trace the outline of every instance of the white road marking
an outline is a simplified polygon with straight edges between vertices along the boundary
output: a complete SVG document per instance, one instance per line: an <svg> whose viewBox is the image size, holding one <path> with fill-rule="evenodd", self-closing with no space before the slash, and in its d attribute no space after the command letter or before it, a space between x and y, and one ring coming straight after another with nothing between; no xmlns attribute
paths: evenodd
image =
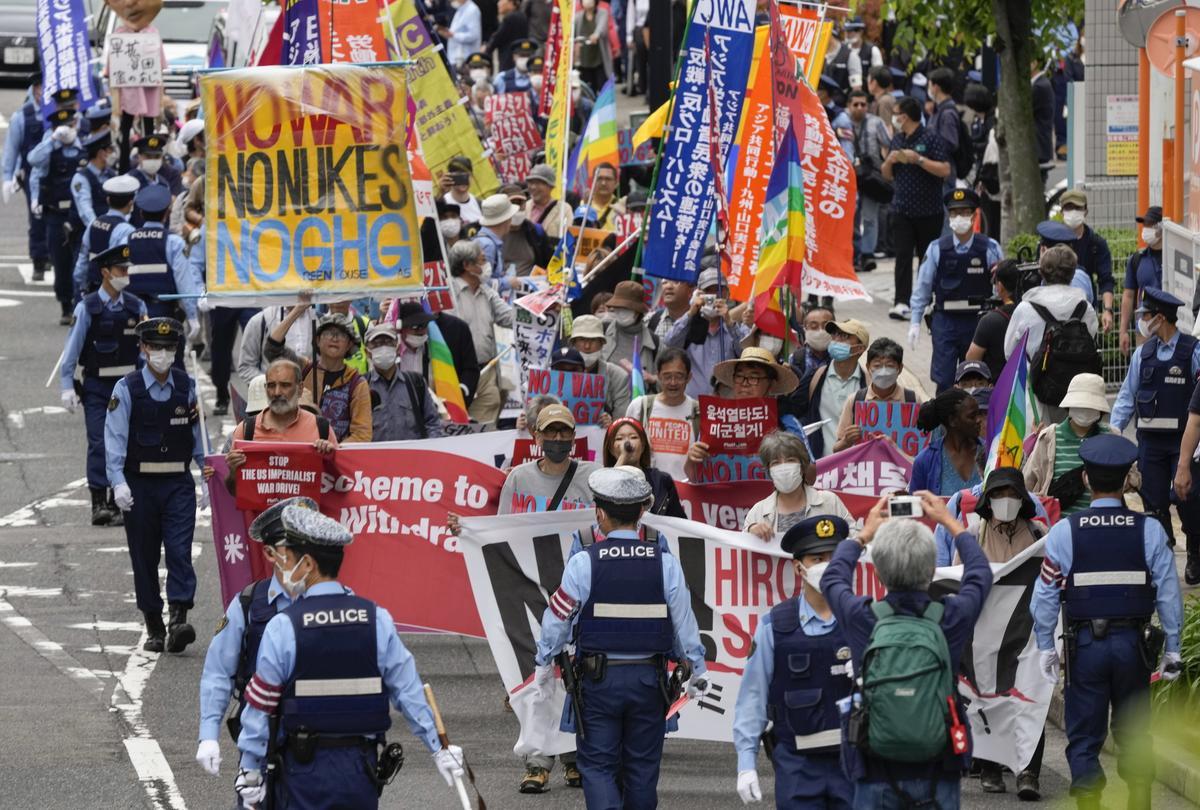
<svg viewBox="0 0 1200 810"><path fill-rule="evenodd" d="M46 638L27 618L20 615L8 600L9 596L21 596L12 588L0 588L0 614L4 614L3 623L8 627L23 641L63 674L73 680L99 702L103 701L105 686L101 680L58 645Z"/></svg>
<svg viewBox="0 0 1200 810"><path fill-rule="evenodd" d="M13 262L25 285L53 287L53 271L46 273L43 279L39 281L33 280L33 264L26 258L22 261Z"/></svg>
<svg viewBox="0 0 1200 810"><path fill-rule="evenodd" d="M64 488L53 494L44 498L36 500L0 518L0 528L35 526L42 522L39 517L40 511L45 507L67 498L76 490L86 485L88 479L80 478L67 484Z"/></svg>
<svg viewBox="0 0 1200 810"><path fill-rule="evenodd" d="M39 415L55 415L68 413L65 407L50 405L22 409L8 413L8 419L14 428L25 428L26 416Z"/></svg>
<svg viewBox="0 0 1200 810"><path fill-rule="evenodd" d="M17 300L8 298L0 298L0 308L4 308L11 307L20 306L21 302Z"/></svg>
<svg viewBox="0 0 1200 810"><path fill-rule="evenodd" d="M52 598L56 598L62 595L62 588L45 588L10 585L0 585L0 600L9 597Z"/></svg>
<svg viewBox="0 0 1200 810"><path fill-rule="evenodd" d="M0 289L0 294L7 296L38 298L51 298L55 297L54 291L38 291L22 290Z"/></svg>
<svg viewBox="0 0 1200 810"><path fill-rule="evenodd" d="M143 628L142 622L122 622L102 620L94 620L96 621L66 625L72 629L94 629L101 632L110 631L128 631L140 633Z"/></svg>
<svg viewBox="0 0 1200 810"><path fill-rule="evenodd" d="M37 562L0 562L0 568L25 568L37 566Z"/></svg>

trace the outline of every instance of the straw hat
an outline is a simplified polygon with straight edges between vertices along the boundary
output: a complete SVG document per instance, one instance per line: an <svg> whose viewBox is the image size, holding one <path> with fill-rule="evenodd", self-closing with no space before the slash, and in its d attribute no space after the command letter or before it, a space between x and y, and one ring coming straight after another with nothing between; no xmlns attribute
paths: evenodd
<svg viewBox="0 0 1200 810"><path fill-rule="evenodd" d="M789 366L779 364L768 350L756 347L743 349L741 356L737 359L720 362L714 368L713 374L719 383L732 388L735 368L739 364L756 364L767 368L773 377L771 385L767 392L768 396L784 395L792 392L799 386L799 380Z"/></svg>

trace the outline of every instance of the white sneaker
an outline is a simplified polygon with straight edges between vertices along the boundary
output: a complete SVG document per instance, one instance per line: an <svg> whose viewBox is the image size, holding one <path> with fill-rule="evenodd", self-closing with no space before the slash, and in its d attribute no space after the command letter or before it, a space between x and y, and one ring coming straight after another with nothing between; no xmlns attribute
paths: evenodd
<svg viewBox="0 0 1200 810"><path fill-rule="evenodd" d="M897 303L889 310L888 314L891 319L903 321L909 320L911 313L910 307L908 305L901 303Z"/></svg>

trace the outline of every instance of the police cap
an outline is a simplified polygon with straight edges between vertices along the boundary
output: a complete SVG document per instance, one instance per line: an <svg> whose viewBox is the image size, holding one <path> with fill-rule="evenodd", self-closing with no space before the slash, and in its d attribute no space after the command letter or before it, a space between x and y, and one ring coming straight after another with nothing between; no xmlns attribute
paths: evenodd
<svg viewBox="0 0 1200 810"><path fill-rule="evenodd" d="M184 336L184 330L182 325L178 320L168 317L157 317L140 322L135 329L137 336L142 343L151 345L164 346L174 348Z"/></svg>
<svg viewBox="0 0 1200 810"><path fill-rule="evenodd" d="M588 478L588 485L595 500L616 505L632 505L645 503L652 497L652 491L643 471L639 468L627 465L601 468L591 473Z"/></svg>
<svg viewBox="0 0 1200 810"><path fill-rule="evenodd" d="M466 60L465 63L468 68L486 67L490 68L491 64L487 57L481 52L476 52L469 55Z"/></svg>
<svg viewBox="0 0 1200 810"><path fill-rule="evenodd" d="M101 132L91 134L84 140L84 145L88 153L89 157L93 157L103 149L109 148L112 144L112 136L110 130L105 130Z"/></svg>
<svg viewBox="0 0 1200 810"><path fill-rule="evenodd" d="M860 16L854 16L846 21L844 25L844 29L846 32L855 31L862 31L866 27L864 22Z"/></svg>
<svg viewBox="0 0 1200 810"><path fill-rule="evenodd" d="M113 195L131 195L136 194L139 189L139 184L135 177L128 175L118 175L107 180L102 184L102 189L106 194Z"/></svg>
<svg viewBox="0 0 1200 810"><path fill-rule="evenodd" d="M73 124L75 120L75 111L67 109L59 109L47 114L47 119L51 126L57 126Z"/></svg>
<svg viewBox="0 0 1200 810"><path fill-rule="evenodd" d="M283 544L288 546L305 545L323 546L330 548L343 548L353 542L353 534L336 520L305 506L289 503L280 510L280 522L284 537Z"/></svg>
<svg viewBox="0 0 1200 810"><path fill-rule="evenodd" d="M539 73L543 70L544 64L544 57L537 55L530 58L530 60L527 66L530 73Z"/></svg>
<svg viewBox="0 0 1200 810"><path fill-rule="evenodd" d="M1079 455L1086 467L1128 469L1137 458L1137 446L1127 438L1113 434L1101 434L1094 437L1086 439L1080 444Z"/></svg>
<svg viewBox="0 0 1200 810"><path fill-rule="evenodd" d="M972 189L956 188L944 195L943 199L945 207L949 210L964 208L977 209L981 203L978 196Z"/></svg>
<svg viewBox="0 0 1200 810"><path fill-rule="evenodd" d="M136 193L135 202L137 208L146 213L153 214L160 213L168 208L171 200L170 191L166 186L154 183L146 186Z"/></svg>
<svg viewBox="0 0 1200 810"><path fill-rule="evenodd" d="M127 266L131 264L130 253L130 247L126 244L112 246L98 254L95 258L96 262L99 268L118 266Z"/></svg>
<svg viewBox="0 0 1200 810"><path fill-rule="evenodd" d="M538 44L534 41L530 39L523 39L516 42L512 45L512 52L514 56L520 56L529 57L538 51Z"/></svg>
<svg viewBox="0 0 1200 810"><path fill-rule="evenodd" d="M59 104L65 104L75 101L78 97L78 91L74 88L60 88L51 95L52 100Z"/></svg>
<svg viewBox="0 0 1200 810"><path fill-rule="evenodd" d="M83 115L90 122L97 123L102 125L110 121L113 113L111 106L106 101L90 107Z"/></svg>
<svg viewBox="0 0 1200 810"><path fill-rule="evenodd" d="M1184 306L1184 302L1175 296L1163 290L1151 287L1143 289L1142 305L1135 311L1139 314L1143 313L1158 314L1174 314L1180 306Z"/></svg>
<svg viewBox="0 0 1200 810"><path fill-rule="evenodd" d="M166 140L163 136L156 134L153 134L143 137L134 142L133 148L137 149L139 156L144 156L149 153L160 154L165 146Z"/></svg>
<svg viewBox="0 0 1200 810"><path fill-rule="evenodd" d="M269 507L256 518L248 528L249 537L255 541L270 545L274 545L284 540L286 536L282 521L282 511L289 506L316 511L319 509L318 504L310 498L304 497L294 497L280 501Z"/></svg>
<svg viewBox="0 0 1200 810"><path fill-rule="evenodd" d="M805 519L788 530L781 541L782 550L797 559L809 554L817 554L835 549L838 544L849 536L849 526L843 518L833 515L819 515Z"/></svg>
<svg viewBox="0 0 1200 810"><path fill-rule="evenodd" d="M1072 229L1061 222L1053 220L1046 220L1037 225L1036 230L1044 245L1051 246L1057 244L1074 242L1078 237Z"/></svg>

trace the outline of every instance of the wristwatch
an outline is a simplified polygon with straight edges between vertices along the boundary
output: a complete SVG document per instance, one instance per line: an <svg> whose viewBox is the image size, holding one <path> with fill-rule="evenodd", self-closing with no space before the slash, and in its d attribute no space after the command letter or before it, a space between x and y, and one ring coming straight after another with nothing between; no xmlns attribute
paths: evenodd
<svg viewBox="0 0 1200 810"><path fill-rule="evenodd" d="M922 167L923 165L924 160L924 156L922 155L918 155L917 161L916 163L918 167Z"/></svg>

